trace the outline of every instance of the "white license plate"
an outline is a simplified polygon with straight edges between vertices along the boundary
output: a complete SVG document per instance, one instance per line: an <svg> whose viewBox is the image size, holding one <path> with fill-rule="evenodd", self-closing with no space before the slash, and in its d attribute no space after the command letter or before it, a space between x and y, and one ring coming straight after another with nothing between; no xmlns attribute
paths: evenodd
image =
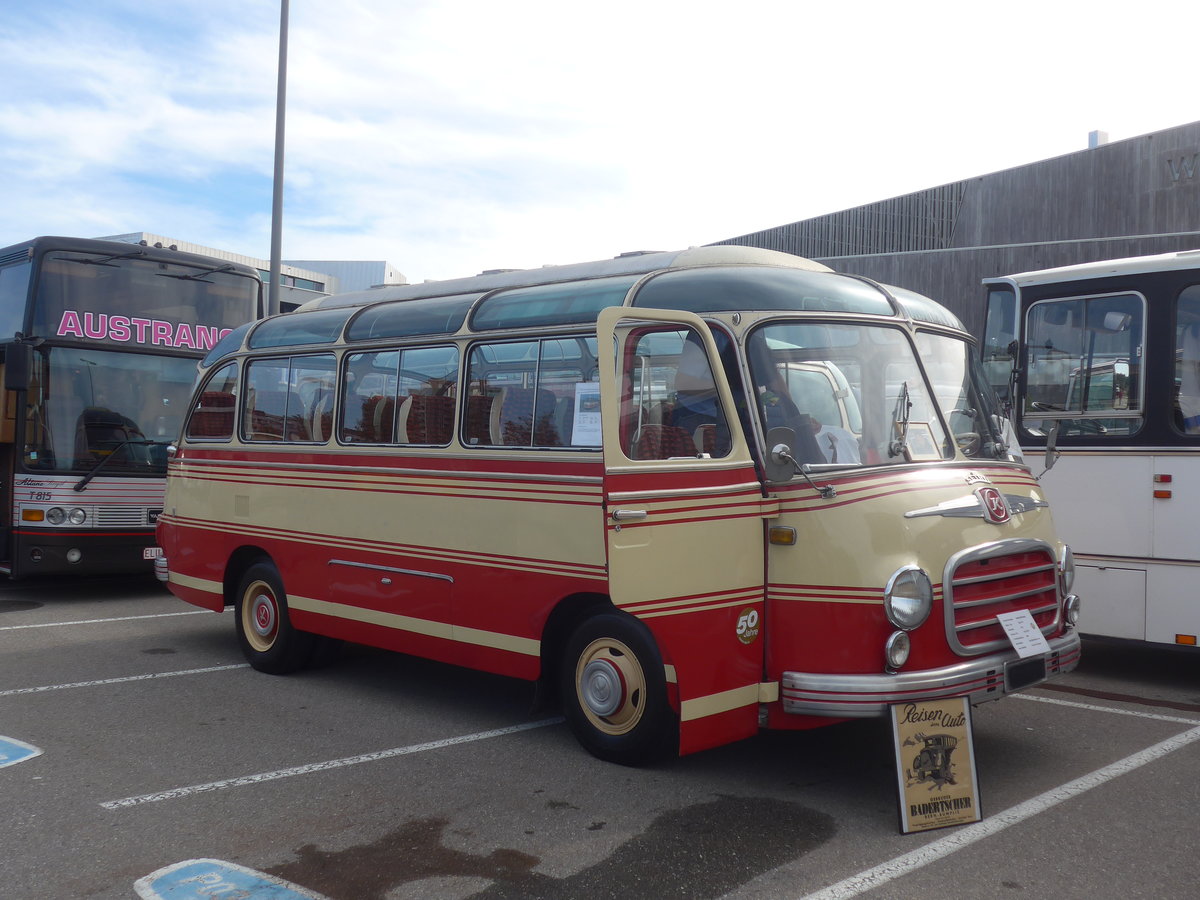
<svg viewBox="0 0 1200 900"><path fill-rule="evenodd" d="M143 549L143 559L155 559L161 557L163 554L163 549L160 547L148 547Z"/></svg>

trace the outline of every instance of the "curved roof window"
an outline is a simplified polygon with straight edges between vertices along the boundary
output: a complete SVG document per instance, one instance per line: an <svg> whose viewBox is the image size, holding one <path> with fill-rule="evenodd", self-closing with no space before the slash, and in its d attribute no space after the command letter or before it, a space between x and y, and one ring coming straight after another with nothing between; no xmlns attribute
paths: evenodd
<svg viewBox="0 0 1200 900"><path fill-rule="evenodd" d="M635 275L542 285L499 291L482 299L470 317L473 330L482 331L519 327L575 324L595 322L600 309L622 305L629 290L641 276Z"/></svg>
<svg viewBox="0 0 1200 900"><path fill-rule="evenodd" d="M837 274L770 266L718 266L667 271L652 277L637 291L633 306L684 310L699 313L740 310L774 310L867 313L892 316L895 312L884 294L867 282Z"/></svg>
<svg viewBox="0 0 1200 900"><path fill-rule="evenodd" d="M361 311L349 325L346 336L348 341L440 334L453 334L461 328L471 304L482 294L474 294L398 301L371 306Z"/></svg>
<svg viewBox="0 0 1200 900"><path fill-rule="evenodd" d="M356 310L351 307L308 312L293 312L274 317L263 321L251 336L249 343L251 349L330 343L337 340L346 321Z"/></svg>

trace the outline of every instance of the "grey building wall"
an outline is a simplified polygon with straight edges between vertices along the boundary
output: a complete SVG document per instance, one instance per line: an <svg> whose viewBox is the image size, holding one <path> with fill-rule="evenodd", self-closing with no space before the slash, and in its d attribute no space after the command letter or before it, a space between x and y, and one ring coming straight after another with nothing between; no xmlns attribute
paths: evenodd
<svg viewBox="0 0 1200 900"><path fill-rule="evenodd" d="M1200 248L1200 121L1161 131L835 213L731 238L717 243L766 247L820 260L833 268L916 290L949 306L978 337L984 321L982 278L1042 268L1118 257Z"/></svg>
<svg viewBox="0 0 1200 900"><path fill-rule="evenodd" d="M396 268L386 261L378 260L344 261L338 260L286 260L286 264L333 275L337 278L339 286L337 292L349 292L363 290L379 285L388 284L407 284L406 277Z"/></svg>

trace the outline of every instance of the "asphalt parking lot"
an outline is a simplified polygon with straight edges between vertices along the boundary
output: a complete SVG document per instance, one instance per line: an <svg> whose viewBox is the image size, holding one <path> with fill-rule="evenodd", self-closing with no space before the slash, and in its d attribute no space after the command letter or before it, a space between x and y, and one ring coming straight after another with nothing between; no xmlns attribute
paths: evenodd
<svg viewBox="0 0 1200 900"><path fill-rule="evenodd" d="M155 581L113 581L89 584L0 585L0 740L0 791L9 822L0 853L0 896L14 900L204 896L249 897L238 880L248 870L330 900L614 897L694 898L977 897L1191 897L1200 822L1200 654L1086 642L1081 669L1061 681L974 711L974 739L984 819L976 824L918 834L900 835L890 734L884 722L858 722L810 732L776 733L642 770L601 763L580 750L553 709L536 709L531 685L359 647L324 667L285 677L264 676L243 664L230 617L196 610L168 595Z"/></svg>

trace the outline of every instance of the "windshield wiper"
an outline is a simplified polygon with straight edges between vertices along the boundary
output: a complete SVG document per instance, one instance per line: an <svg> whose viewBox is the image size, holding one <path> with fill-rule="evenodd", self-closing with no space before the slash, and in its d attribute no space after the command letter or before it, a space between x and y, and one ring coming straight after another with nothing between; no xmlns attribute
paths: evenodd
<svg viewBox="0 0 1200 900"><path fill-rule="evenodd" d="M156 441L147 439L137 440L130 439L121 442L106 456L95 464L91 470L85 474L78 483L73 486L73 491L82 492L104 466L120 451L129 446L164 446L170 443L163 441Z"/></svg>
<svg viewBox="0 0 1200 900"><path fill-rule="evenodd" d="M164 277L172 278L182 280L192 280L203 281L207 276L224 272L232 271L235 267L231 264L226 264L221 266L212 268L197 274L180 274L158 273Z"/></svg>
<svg viewBox="0 0 1200 900"><path fill-rule="evenodd" d="M899 429L899 435L889 443L889 457L903 455L906 449L909 420L912 404L906 380L901 386L893 416L894 427Z"/></svg>
<svg viewBox="0 0 1200 900"><path fill-rule="evenodd" d="M83 259L71 257L62 257L63 262L64 261L88 265L101 265L110 266L112 260L117 260L126 259L143 256L145 252L142 248L121 254L113 254L106 256L88 259Z"/></svg>

